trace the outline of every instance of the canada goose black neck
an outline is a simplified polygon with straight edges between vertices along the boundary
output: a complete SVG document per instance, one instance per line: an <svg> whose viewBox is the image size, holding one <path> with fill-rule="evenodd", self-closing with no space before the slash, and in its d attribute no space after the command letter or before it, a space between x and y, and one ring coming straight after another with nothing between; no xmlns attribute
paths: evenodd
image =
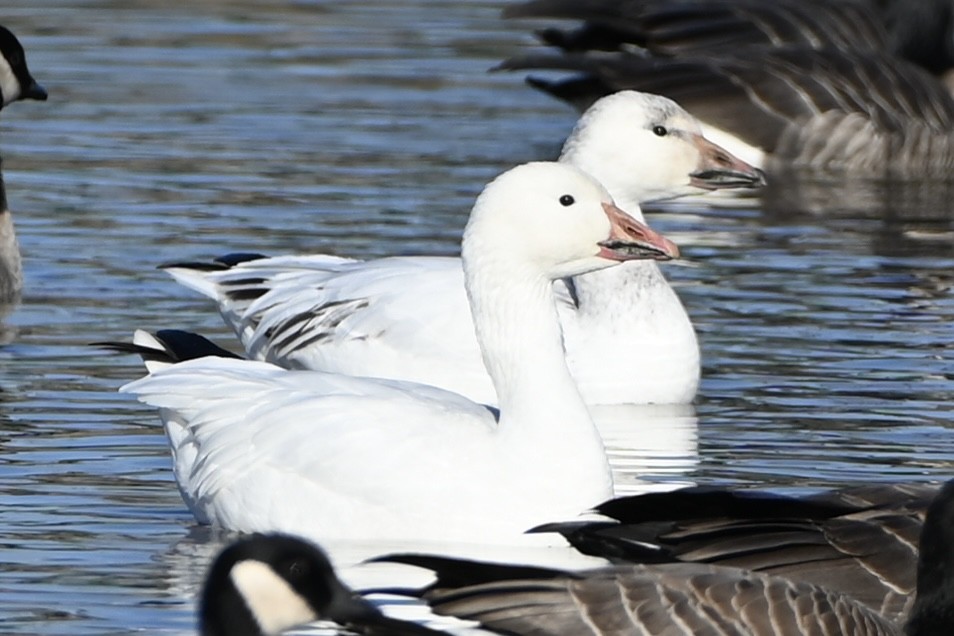
<svg viewBox="0 0 954 636"><path fill-rule="evenodd" d="M920 539L917 581L917 596L906 631L909 636L938 636L954 633L954 483L954 482L954 479L945 484L928 509Z"/></svg>

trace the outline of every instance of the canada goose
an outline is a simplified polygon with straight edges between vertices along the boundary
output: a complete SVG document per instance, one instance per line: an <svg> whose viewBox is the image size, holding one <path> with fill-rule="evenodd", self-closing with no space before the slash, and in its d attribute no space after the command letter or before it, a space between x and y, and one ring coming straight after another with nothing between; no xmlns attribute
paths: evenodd
<svg viewBox="0 0 954 636"><path fill-rule="evenodd" d="M581 552L618 562L698 562L742 568L811 583L847 594L891 620L902 621L912 607L916 585L917 545L928 506L939 490L936 484L888 484L846 488L798 498L753 490L738 490L708 486L617 498L597 507L597 511L616 522L551 523L535 530L560 533Z"/></svg>
<svg viewBox="0 0 954 636"><path fill-rule="evenodd" d="M928 507L919 541L920 551L917 568L917 595L906 623L895 622L845 594L793 578L707 563L665 563L618 566L581 572L565 572L532 567L482 563L424 555L390 555L379 560L420 566L435 571L438 580L428 588L413 593L426 600L434 612L477 621L486 629L512 635L644 634L656 636L674 636L708 634L757 635L845 635L937 636L954 633L954 601L949 594L954 585L954 480L943 486ZM842 507L865 507L846 492L821 497L814 504L822 517ZM755 511L763 502L769 509L786 507L785 501L756 496L750 507ZM813 506L797 500L788 500L797 515ZM779 529L785 523L783 514L773 521L770 513L769 522ZM699 531L700 550L705 550L705 536ZM887 491L871 492L875 499L886 496Z"/></svg>
<svg viewBox="0 0 954 636"><path fill-rule="evenodd" d="M435 636L442 633L414 623L388 618L372 605L346 587L337 577L326 555L315 545L296 537L274 534L256 534L239 540L226 547L215 559L208 572L200 599L199 620L202 636L270 636L299 625L319 620L328 620L358 633L376 636Z"/></svg>
<svg viewBox="0 0 954 636"><path fill-rule="evenodd" d="M479 622L484 629L510 635L646 634L652 636L673 636L706 634L819 636L824 635L940 636L954 631L954 606L948 592L953 583L954 479L937 490L924 515L917 575L917 596L908 620L892 620L840 592L792 578L707 563L668 563L623 565L573 572L530 566L487 563L422 554L388 555L374 561L402 563L433 570L437 581L420 590L396 589L374 590L413 595L424 599L436 613ZM396 634L437 633L400 631L405 628L428 629L389 619L382 627L377 611L342 587L320 551L299 540L282 537L254 537L245 543L281 541L281 550L268 546L263 557L251 554L257 550L240 548L228 556L224 552L209 576L203 601L202 622L234 607L229 616L248 623L250 603L239 598L242 589L252 592L270 587L294 593L299 616L317 614L359 633ZM716 510L726 517L741 517L748 510L750 524L759 519L779 536L787 519L835 520L845 510L873 510L907 493L920 502L932 489L929 485L864 487L834 491L800 499L715 488L693 488L676 495L675 516L689 505L699 505L697 517ZM652 518L666 502L644 499L648 513L633 504L639 500L621 500L620 506L638 516ZM228 574L233 564L250 559L260 562L238 576ZM273 591L268 609L287 607ZM754 547L757 554L770 551L777 542ZM719 530L707 538L719 552ZM707 539L701 529L695 533L701 549ZM211 598L220 605L215 612L207 610ZM276 578L291 573L288 586ZM251 579L261 583L256 586L240 584ZM243 634L238 624L229 634Z"/></svg>
<svg viewBox="0 0 954 636"><path fill-rule="evenodd" d="M566 37L570 45L550 33L547 40L568 48L564 53L519 56L502 64L505 69L554 69L577 73L568 80L532 80L535 85L582 108L603 95L625 89L654 91L677 100L704 123L708 135L734 153L775 173L788 167L807 168L831 176L910 178L946 178L954 166L954 100L940 80L928 71L890 53L890 35L856 3L760 3L749 0L714 0L710 2L583 2L574 8L559 0L540 0L511 9L511 14L574 17L605 31L610 28L617 41L613 52L589 50L586 37ZM613 48L603 40L595 48ZM833 11L842 17L828 20Z"/></svg>
<svg viewBox="0 0 954 636"><path fill-rule="evenodd" d="M15 101L26 99L47 100L47 93L35 80L28 71L23 47L13 33L0 25L0 110ZM7 199L2 173L2 158L0 158L0 304L8 304L16 301L22 289L23 281L21 256Z"/></svg>

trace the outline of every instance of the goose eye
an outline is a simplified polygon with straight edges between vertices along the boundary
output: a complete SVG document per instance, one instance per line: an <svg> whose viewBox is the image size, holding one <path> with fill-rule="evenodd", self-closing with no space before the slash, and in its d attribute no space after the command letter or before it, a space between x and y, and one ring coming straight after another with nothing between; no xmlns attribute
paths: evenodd
<svg viewBox="0 0 954 636"><path fill-rule="evenodd" d="M562 195L559 200L560 204L566 207L573 205L575 202L575 198L570 195Z"/></svg>
<svg viewBox="0 0 954 636"><path fill-rule="evenodd" d="M664 126L655 125L652 130L655 135L662 137L668 135L668 130Z"/></svg>

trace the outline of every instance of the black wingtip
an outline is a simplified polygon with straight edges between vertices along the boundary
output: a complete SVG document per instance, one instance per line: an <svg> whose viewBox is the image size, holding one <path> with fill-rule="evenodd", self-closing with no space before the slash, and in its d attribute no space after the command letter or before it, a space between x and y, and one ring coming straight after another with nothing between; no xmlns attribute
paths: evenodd
<svg viewBox="0 0 954 636"><path fill-rule="evenodd" d="M164 350L144 346L128 342L108 341L88 342L88 346L99 348L116 353L131 354L139 355L144 363L155 362L173 364L179 361L174 356L171 352Z"/></svg>
<svg viewBox="0 0 954 636"><path fill-rule="evenodd" d="M625 523L638 523L656 521L690 520L706 517L718 517L773 518L784 517L820 520L858 511L872 507L832 501L818 501L759 490L735 490L713 486L697 486L666 492L652 493L616 498L600 504L596 509L598 513Z"/></svg>
<svg viewBox="0 0 954 636"><path fill-rule="evenodd" d="M397 563L419 567L433 571L437 578L436 582L426 588L425 591L436 589L454 588L514 578L531 579L548 579L557 576L565 576L566 572L556 569L525 565L512 565L441 556L410 553L397 553L374 558L368 561L378 563Z"/></svg>
<svg viewBox="0 0 954 636"><path fill-rule="evenodd" d="M265 259L269 258L268 256L260 253L252 252L236 252L217 257L214 261L232 267L242 263Z"/></svg>
<svg viewBox="0 0 954 636"><path fill-rule="evenodd" d="M127 342L109 341L93 342L88 345L120 353L131 353L139 355L147 362L152 361L168 363L176 363L206 357L216 357L234 359L242 359L242 357L219 346L205 337L195 333L182 330L165 329L155 332L154 336L162 344L163 350Z"/></svg>
<svg viewBox="0 0 954 636"><path fill-rule="evenodd" d="M170 351L174 354L178 361L182 361L210 356L233 359L242 359L242 357L221 347L205 337L195 333L182 330L165 329L157 331L155 335L163 344Z"/></svg>
<svg viewBox="0 0 954 636"><path fill-rule="evenodd" d="M563 534L575 531L581 529L594 530L606 527L614 527L620 524L616 521L569 521L567 522L552 522L539 525L532 528L525 532L528 534L558 533Z"/></svg>
<svg viewBox="0 0 954 636"><path fill-rule="evenodd" d="M87 343L87 346L101 348L110 351L121 353L131 353L140 354L148 348L132 343L116 341L98 341Z"/></svg>
<svg viewBox="0 0 954 636"><path fill-rule="evenodd" d="M597 100L615 91L597 78L589 75L580 75L563 80L554 81L532 76L525 77L526 83L533 88L572 105L581 111L585 110Z"/></svg>
<svg viewBox="0 0 954 636"><path fill-rule="evenodd" d="M243 263L270 258L268 256L260 253L252 252L235 252L218 257L210 261L203 262L195 261L170 261L157 266L158 269L188 269L200 271L224 271Z"/></svg>

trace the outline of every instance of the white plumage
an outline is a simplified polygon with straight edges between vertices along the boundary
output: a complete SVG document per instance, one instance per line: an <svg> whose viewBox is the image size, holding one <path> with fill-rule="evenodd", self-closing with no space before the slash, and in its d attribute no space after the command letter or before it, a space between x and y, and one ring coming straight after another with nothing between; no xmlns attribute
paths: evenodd
<svg viewBox="0 0 954 636"><path fill-rule="evenodd" d="M500 398L499 419L493 410L436 387L310 371L289 371L268 363L233 359L205 358L166 366L150 363L151 375L123 387L144 402L159 407L173 451L176 479L187 503L199 520L239 531L282 531L317 538L446 540L508 543L536 524L577 514L612 495L612 479L602 443L566 365L550 280L610 266L614 261L637 257L671 257L679 252L671 243L609 204L605 190L574 167L544 162L518 167L493 181L477 200L465 233L463 255L465 278L483 356ZM139 333L137 343L149 346L147 335Z"/></svg>
<svg viewBox="0 0 954 636"><path fill-rule="evenodd" d="M498 403L490 379L482 366L464 289L460 258L400 257L363 261L320 255L252 259L228 267L174 266L167 269L180 283L216 300L227 323L236 331L250 356L286 367L415 381L439 386L487 404ZM570 368L588 404L688 403L698 388L700 361L695 333L686 311L654 262L640 261L554 283ZM565 145L560 161L580 167L603 183L622 207L641 220L640 201L697 193L706 188L759 183L761 174L701 137L696 121L670 99L628 91L599 100L581 119Z"/></svg>

